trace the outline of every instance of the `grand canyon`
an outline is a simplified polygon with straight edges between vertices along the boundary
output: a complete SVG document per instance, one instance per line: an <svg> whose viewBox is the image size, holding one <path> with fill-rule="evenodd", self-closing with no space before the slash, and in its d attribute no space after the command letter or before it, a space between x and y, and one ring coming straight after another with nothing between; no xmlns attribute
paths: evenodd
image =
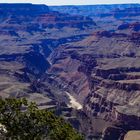
<svg viewBox="0 0 140 140"><path fill-rule="evenodd" d="M40 109L54 109L56 115L61 116L77 130L84 135L85 140L132 140L131 137L135 140L140 140L140 54L140 4L134 4L99 5L75 6L53 6L26 4L0 4L0 96L3 98L20 98L24 97L31 101L35 101Z"/></svg>

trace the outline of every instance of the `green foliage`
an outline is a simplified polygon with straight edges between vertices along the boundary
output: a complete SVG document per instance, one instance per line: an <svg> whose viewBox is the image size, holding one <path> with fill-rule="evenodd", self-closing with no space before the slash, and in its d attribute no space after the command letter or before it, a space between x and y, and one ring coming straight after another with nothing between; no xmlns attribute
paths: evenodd
<svg viewBox="0 0 140 140"><path fill-rule="evenodd" d="M5 126L7 131L5 134L4 138L6 138L12 140L83 140L83 137L76 132L71 126L71 125L66 123L63 119L56 116L51 112L46 110L39 110L37 107L35 103L28 103L26 99L24 98L22 99L0 99L0 124L1 124Z"/></svg>

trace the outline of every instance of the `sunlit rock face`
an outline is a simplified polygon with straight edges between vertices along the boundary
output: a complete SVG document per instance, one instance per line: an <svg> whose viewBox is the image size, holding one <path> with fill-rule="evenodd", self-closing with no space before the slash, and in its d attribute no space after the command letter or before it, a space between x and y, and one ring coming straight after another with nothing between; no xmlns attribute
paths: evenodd
<svg viewBox="0 0 140 140"><path fill-rule="evenodd" d="M133 140L131 139L139 140L140 138L140 131L130 131L125 135L124 140Z"/></svg>

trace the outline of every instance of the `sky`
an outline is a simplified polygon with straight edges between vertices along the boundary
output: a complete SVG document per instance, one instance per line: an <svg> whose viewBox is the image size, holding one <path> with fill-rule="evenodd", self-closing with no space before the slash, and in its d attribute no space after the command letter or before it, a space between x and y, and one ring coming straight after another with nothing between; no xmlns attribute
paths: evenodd
<svg viewBox="0 0 140 140"><path fill-rule="evenodd" d="M9 0L0 0L0 3L30 3L39 4L54 5L87 5L102 4L109 4L124 3L140 3L140 0L11 0L13 1Z"/></svg>

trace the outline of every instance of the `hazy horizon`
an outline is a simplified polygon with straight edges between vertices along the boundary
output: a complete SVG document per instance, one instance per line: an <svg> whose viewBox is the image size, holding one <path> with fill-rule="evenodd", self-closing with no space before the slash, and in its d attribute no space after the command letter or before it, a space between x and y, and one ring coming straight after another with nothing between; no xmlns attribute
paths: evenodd
<svg viewBox="0 0 140 140"><path fill-rule="evenodd" d="M70 0L72 1L68 0L70 1L64 0L38 0L40 1L36 0L14 0L11 2L11 0L1 0L0 4L1 3L27 3L38 4L55 5L90 5L105 4L131 4L140 3L140 0L118 0L116 3L116 0Z"/></svg>

